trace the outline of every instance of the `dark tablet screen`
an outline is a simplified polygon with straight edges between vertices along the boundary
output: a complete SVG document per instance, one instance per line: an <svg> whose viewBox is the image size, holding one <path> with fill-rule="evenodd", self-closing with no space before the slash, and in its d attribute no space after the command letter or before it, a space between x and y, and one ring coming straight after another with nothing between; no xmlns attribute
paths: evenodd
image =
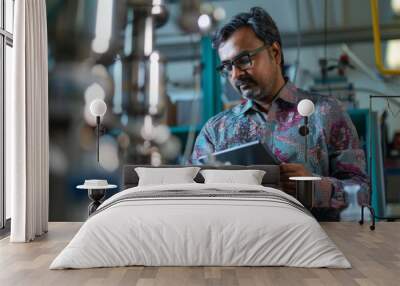
<svg viewBox="0 0 400 286"><path fill-rule="evenodd" d="M280 161L275 157L266 144L261 142L257 140L237 146L224 150L213 153L212 156L204 156L199 158L200 162L206 164L213 163L214 160L220 163L236 165L279 165Z"/></svg>

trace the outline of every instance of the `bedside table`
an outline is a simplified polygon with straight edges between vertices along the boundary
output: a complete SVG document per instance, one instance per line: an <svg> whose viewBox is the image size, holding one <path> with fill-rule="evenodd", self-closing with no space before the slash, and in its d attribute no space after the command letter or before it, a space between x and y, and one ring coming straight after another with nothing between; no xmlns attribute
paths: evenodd
<svg viewBox="0 0 400 286"><path fill-rule="evenodd" d="M296 199L298 199L306 208L310 210L313 206L314 198L314 181L318 181L322 179L319 177L310 176L306 177L299 176L297 177L289 177L289 180L294 181L296 181Z"/></svg>
<svg viewBox="0 0 400 286"><path fill-rule="evenodd" d="M94 212L95 212L102 202L105 196L107 189L112 189L117 187L116 185L112 185L108 184L106 180L85 180L85 183L76 187L78 189L86 189L88 192L88 196L91 201L92 201L88 207L88 212L89 216Z"/></svg>

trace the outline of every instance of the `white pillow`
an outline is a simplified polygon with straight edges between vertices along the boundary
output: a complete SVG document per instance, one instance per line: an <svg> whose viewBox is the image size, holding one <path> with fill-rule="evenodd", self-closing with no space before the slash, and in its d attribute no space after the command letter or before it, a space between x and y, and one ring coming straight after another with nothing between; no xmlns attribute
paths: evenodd
<svg viewBox="0 0 400 286"><path fill-rule="evenodd" d="M156 168L136 167L135 170L138 175L139 179L138 186L154 185L177 184L191 183L195 183L194 179L201 168L197 167L193 167L173 168Z"/></svg>
<svg viewBox="0 0 400 286"><path fill-rule="evenodd" d="M266 172L261 170L223 170L207 169L200 172L204 178L206 184L211 183L229 183L242 184L257 185L261 185L264 176Z"/></svg>

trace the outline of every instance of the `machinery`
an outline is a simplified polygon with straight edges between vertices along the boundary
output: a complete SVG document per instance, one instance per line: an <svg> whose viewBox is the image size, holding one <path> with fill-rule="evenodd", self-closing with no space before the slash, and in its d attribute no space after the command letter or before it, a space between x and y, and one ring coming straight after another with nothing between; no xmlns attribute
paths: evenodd
<svg viewBox="0 0 400 286"><path fill-rule="evenodd" d="M167 126L162 123L167 101L165 71L165 59L160 51L156 50L156 29L166 24L168 20L174 20L185 34L207 34L224 15L224 11L209 4L203 4L200 0L190 1L183 0L173 5L179 5L179 15L174 19L170 19L166 0L108 0L80 1L63 1L49 4L50 8L57 9L50 5L59 5L58 9L67 10L66 16L56 21L57 25L49 29L49 33L54 33L55 45L50 44L52 48L50 54L57 61L76 62L68 71L80 86L85 89L86 111L92 100L100 98L104 100L111 111L104 116L103 123L116 134L120 153L124 161L143 163L161 164L165 158L170 159L177 156L180 150L178 139L172 137ZM109 66L118 62L122 80L116 83L110 74ZM117 99L113 90L117 87L121 90L121 97ZM93 119L87 116L87 121L93 125Z"/></svg>

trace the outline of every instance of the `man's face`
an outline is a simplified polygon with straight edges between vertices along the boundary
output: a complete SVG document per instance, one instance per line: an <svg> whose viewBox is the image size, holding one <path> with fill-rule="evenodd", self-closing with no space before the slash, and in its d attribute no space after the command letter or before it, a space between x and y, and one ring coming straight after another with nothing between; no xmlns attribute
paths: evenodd
<svg viewBox="0 0 400 286"><path fill-rule="evenodd" d="M272 46L268 46L252 57L252 66L246 70L242 70L234 66L228 78L231 83L240 93L243 97L258 102L264 102L273 97L276 91L277 79L281 77L280 64L281 57L279 45L275 42ZM225 61L234 59L238 55L246 51L252 51L264 45L264 43L258 38L251 28L247 27L243 27L234 32L227 40L220 45L218 51L222 64Z"/></svg>

